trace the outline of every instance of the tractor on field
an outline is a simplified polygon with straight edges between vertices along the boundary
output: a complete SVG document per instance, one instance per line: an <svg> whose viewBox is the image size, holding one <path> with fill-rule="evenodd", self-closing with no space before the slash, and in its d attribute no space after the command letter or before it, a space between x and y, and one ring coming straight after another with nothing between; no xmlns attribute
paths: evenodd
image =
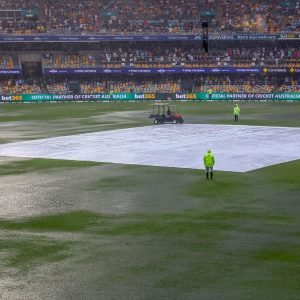
<svg viewBox="0 0 300 300"><path fill-rule="evenodd" d="M153 121L155 125L167 123L177 124L181 124L185 122L181 114L179 114L178 106L176 105L171 105L167 103L154 103L153 106L153 110L149 117L154 119L154 121Z"/></svg>

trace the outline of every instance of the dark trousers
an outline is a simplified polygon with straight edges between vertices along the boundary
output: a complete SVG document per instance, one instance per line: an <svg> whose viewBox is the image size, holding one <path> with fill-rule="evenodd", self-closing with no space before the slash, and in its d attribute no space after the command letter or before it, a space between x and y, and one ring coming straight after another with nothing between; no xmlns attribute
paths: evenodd
<svg viewBox="0 0 300 300"><path fill-rule="evenodd" d="M235 122L237 122L239 118L239 116L235 114L234 116Z"/></svg>
<svg viewBox="0 0 300 300"><path fill-rule="evenodd" d="M213 167L206 167L206 178L209 179L209 172L210 174L211 179L213 179Z"/></svg>

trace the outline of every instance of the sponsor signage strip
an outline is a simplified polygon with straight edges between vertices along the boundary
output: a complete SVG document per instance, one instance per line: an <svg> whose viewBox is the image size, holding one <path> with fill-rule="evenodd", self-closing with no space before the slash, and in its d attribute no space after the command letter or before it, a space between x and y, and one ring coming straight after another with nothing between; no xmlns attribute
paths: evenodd
<svg viewBox="0 0 300 300"><path fill-rule="evenodd" d="M287 67L257 68L256 67L250 68L237 68L233 67L213 68L190 68L179 67L175 68L45 68L44 70L46 75L71 74L164 74L187 73L192 73L196 74L205 73L290 73L288 74L300 73L300 67L293 67L285 68ZM0 75L22 75L22 70L20 69L0 69Z"/></svg>
<svg viewBox="0 0 300 300"><path fill-rule="evenodd" d="M292 73L300 73L300 67L293 67L287 68L283 67L273 68L259 68L261 67L245 68L226 67L218 68L196 68L174 67L172 68L45 68L44 70L46 75L65 74L104 74L102 73L111 74L159 74L192 73Z"/></svg>
<svg viewBox="0 0 300 300"><path fill-rule="evenodd" d="M106 93L94 94L38 94L8 95L0 95L0 102L38 102L61 101L109 101L150 100L190 100L194 101L201 100L207 101L208 100L276 100L281 101L292 100L296 100L300 101L300 93L221 93L215 92L211 94L205 93L132 93L115 93L111 95Z"/></svg>
<svg viewBox="0 0 300 300"><path fill-rule="evenodd" d="M171 35L165 34L167 35L86 35L82 36L78 35L0 35L0 42L89 42L112 41L181 41L191 41L202 40L202 34L180 35ZM221 34L210 34L208 39L212 40L271 40L271 41L283 39L300 39L300 33L269 34L225 34L219 33Z"/></svg>
<svg viewBox="0 0 300 300"><path fill-rule="evenodd" d="M22 73L21 69L0 69L0 75L18 75L22 74Z"/></svg>

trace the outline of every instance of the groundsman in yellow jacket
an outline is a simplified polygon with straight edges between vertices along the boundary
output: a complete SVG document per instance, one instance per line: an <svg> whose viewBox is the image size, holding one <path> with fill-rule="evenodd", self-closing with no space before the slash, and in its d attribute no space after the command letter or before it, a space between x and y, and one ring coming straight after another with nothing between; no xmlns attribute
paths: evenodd
<svg viewBox="0 0 300 300"><path fill-rule="evenodd" d="M209 179L209 172L211 176L211 179L213 179L213 167L215 163L215 159L213 154L212 153L210 149L209 148L205 154L204 153L203 160L206 171L206 179Z"/></svg>
<svg viewBox="0 0 300 300"><path fill-rule="evenodd" d="M237 105L239 104L235 104L234 109L233 111L234 115L235 122L237 122L239 118L240 110L239 106Z"/></svg>

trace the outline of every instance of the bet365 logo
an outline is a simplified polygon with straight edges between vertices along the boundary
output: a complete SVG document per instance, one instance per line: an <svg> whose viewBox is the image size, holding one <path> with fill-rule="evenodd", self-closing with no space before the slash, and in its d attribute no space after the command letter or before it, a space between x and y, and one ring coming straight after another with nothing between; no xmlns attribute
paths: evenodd
<svg viewBox="0 0 300 300"><path fill-rule="evenodd" d="M197 95L196 97L196 94L176 94L176 99L196 99Z"/></svg>
<svg viewBox="0 0 300 300"><path fill-rule="evenodd" d="M17 95L3 96L2 94L1 99L1 101L22 101L22 97L21 95Z"/></svg>

